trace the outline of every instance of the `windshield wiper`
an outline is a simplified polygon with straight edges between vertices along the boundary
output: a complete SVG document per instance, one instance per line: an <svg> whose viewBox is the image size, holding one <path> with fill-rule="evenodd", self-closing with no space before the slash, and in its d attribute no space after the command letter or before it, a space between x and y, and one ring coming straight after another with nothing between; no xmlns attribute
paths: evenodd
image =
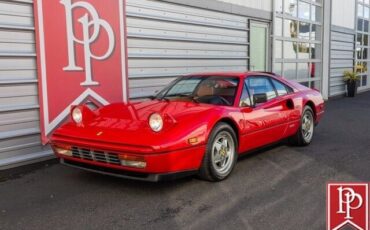
<svg viewBox="0 0 370 230"><path fill-rule="evenodd" d="M147 96L146 98L150 99L151 100L157 100L164 101L168 101L170 100L164 97L155 96L151 95L153 96Z"/></svg>
<svg viewBox="0 0 370 230"><path fill-rule="evenodd" d="M185 97L191 99L193 102L198 103L200 102L192 95L190 94L177 93L179 94L174 94L164 96L166 97Z"/></svg>

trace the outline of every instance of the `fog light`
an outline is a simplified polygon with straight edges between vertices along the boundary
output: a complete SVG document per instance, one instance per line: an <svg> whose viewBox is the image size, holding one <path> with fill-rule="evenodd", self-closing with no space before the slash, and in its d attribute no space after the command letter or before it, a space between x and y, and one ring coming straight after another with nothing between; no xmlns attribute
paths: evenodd
<svg viewBox="0 0 370 230"><path fill-rule="evenodd" d="M137 168L142 168L140 169L146 168L147 164L144 158L144 157L135 156L125 155L119 155L119 157L121 161L121 165L123 166Z"/></svg>
<svg viewBox="0 0 370 230"><path fill-rule="evenodd" d="M61 155L72 157L72 150L69 148L68 147L54 146L54 148L55 152Z"/></svg>

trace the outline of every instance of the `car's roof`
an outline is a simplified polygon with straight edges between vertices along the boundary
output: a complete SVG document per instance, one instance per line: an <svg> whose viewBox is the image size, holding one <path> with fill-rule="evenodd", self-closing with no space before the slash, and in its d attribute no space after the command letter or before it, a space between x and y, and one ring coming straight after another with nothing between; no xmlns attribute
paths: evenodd
<svg viewBox="0 0 370 230"><path fill-rule="evenodd" d="M237 78L241 78L250 76L254 76L261 75L273 77L276 79L280 79L279 80L293 88L297 89L297 84L293 83L281 76L272 72L268 72L260 71L262 72L256 71L249 71L247 72L216 72L202 73L198 73L187 75L189 77L194 77L192 76L201 77L224 77Z"/></svg>
<svg viewBox="0 0 370 230"><path fill-rule="evenodd" d="M209 72L197 73L186 75L188 76L192 76L207 77L211 76L218 77L241 77L255 75L259 75L263 74L266 75L279 76L271 72L264 72L250 71L248 72Z"/></svg>

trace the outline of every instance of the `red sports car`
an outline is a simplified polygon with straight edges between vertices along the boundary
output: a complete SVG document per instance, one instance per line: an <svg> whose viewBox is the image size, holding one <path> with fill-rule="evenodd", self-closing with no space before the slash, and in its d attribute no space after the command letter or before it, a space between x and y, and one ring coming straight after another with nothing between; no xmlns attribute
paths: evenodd
<svg viewBox="0 0 370 230"><path fill-rule="evenodd" d="M76 106L71 109L71 121L56 130L51 138L52 147L63 164L94 172L126 178L151 181L166 180L196 174L203 179L211 181L220 181L228 177L236 164L238 156L260 147L288 138L294 144L302 146L310 144L313 138L315 125L319 122L324 112L324 100L319 92L271 73L259 72L250 72L246 73L227 73L197 74L178 78L153 97L149 99L128 104L116 103L97 109L93 109L86 105Z"/></svg>

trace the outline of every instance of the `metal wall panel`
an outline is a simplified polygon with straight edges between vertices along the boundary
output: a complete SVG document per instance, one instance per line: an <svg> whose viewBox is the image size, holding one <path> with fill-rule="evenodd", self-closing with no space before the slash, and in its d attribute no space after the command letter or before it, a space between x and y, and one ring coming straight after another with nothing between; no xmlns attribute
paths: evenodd
<svg viewBox="0 0 370 230"><path fill-rule="evenodd" d="M247 0L249 1L241 0L221 0L221 1L234 4L243 6L261 10L270 11L272 12L273 5L273 1L275 0Z"/></svg>
<svg viewBox="0 0 370 230"><path fill-rule="evenodd" d="M244 71L248 69L248 19L245 17L175 4L166 2L145 0L127 0L128 30L130 93L131 97L141 97L151 95L179 75L200 72L239 70Z"/></svg>
<svg viewBox="0 0 370 230"><path fill-rule="evenodd" d="M355 35L354 31L343 27L332 26L331 31L331 36L330 65L329 96L333 97L339 95L344 94L346 90L344 81L343 80L343 72L347 70L353 70L354 64L354 49Z"/></svg>
<svg viewBox="0 0 370 230"><path fill-rule="evenodd" d="M38 93L36 66L35 44L33 18L33 8L32 1L22 0L0 1L0 169L6 168L14 165L23 160L33 161L42 157L49 157L51 152L48 147L43 147L40 141Z"/></svg>

